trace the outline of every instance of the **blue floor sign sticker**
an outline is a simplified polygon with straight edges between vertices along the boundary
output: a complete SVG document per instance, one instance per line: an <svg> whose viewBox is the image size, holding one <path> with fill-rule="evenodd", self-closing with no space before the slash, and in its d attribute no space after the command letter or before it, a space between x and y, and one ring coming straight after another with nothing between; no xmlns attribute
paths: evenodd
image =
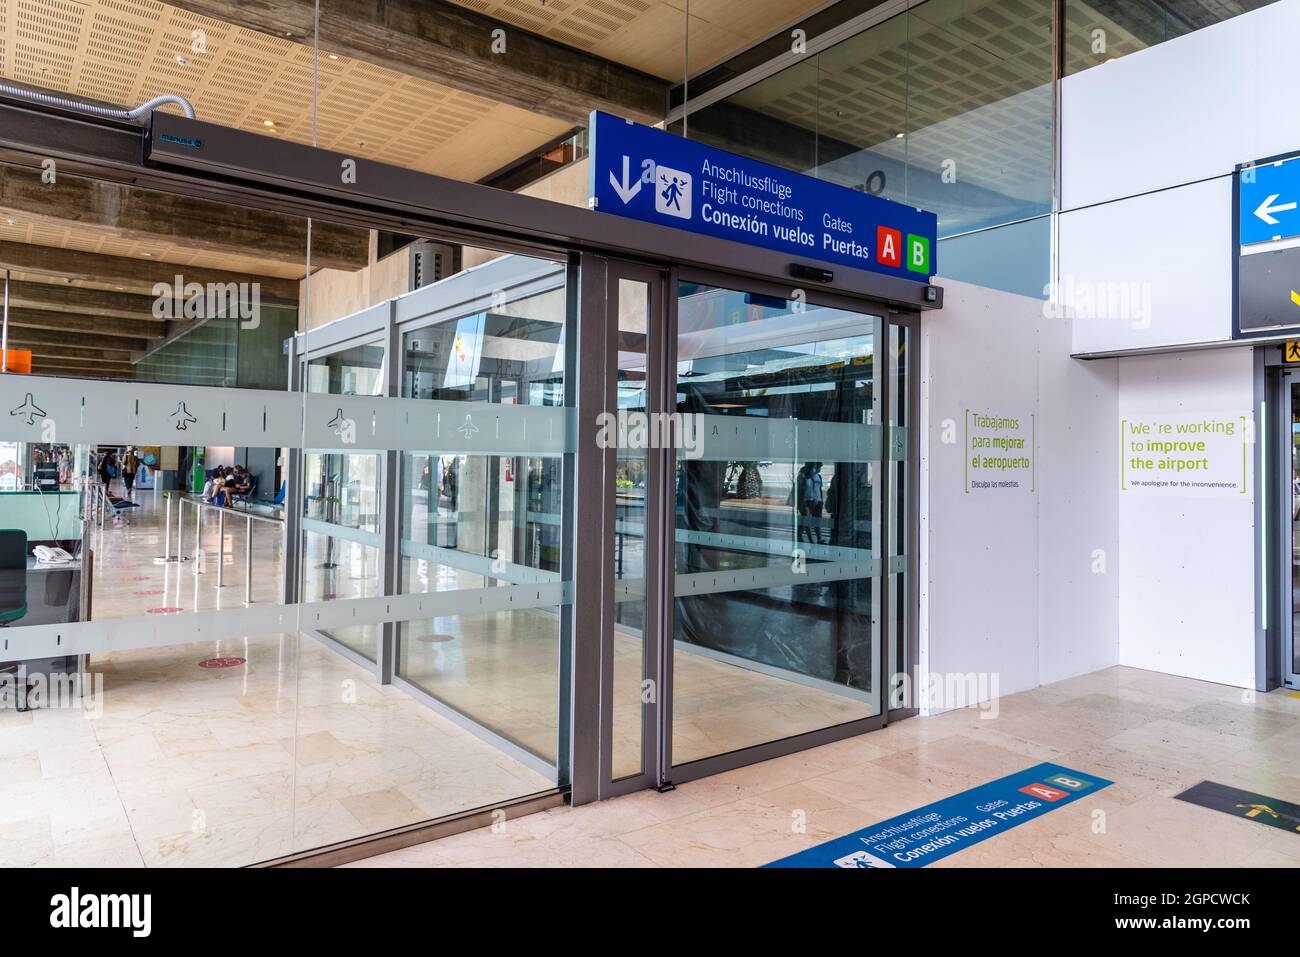
<svg viewBox="0 0 1300 957"><path fill-rule="evenodd" d="M1102 789L1113 782L1051 763L1044 763L966 791L765 865L771 868L918 868L950 855Z"/></svg>

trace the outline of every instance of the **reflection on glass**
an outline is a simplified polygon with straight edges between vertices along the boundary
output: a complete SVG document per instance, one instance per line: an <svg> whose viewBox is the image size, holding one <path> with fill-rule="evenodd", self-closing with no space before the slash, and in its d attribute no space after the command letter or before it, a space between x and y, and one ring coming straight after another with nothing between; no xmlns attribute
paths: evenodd
<svg viewBox="0 0 1300 957"><path fill-rule="evenodd" d="M646 505L649 492L649 458L646 450L619 444L615 482L616 524L614 571L617 582L614 629L613 746L613 775L615 779L642 772L644 758L644 721L643 682L649 676L644 637L646 606ZM649 288L645 282L620 278L618 282L618 364L617 409L624 422L648 412L648 340Z"/></svg>
<svg viewBox="0 0 1300 957"><path fill-rule="evenodd" d="M890 481L888 487L888 525L890 539L887 550L887 583L890 599L889 635L887 641L889 652L888 668L892 683L887 685L887 693L892 695L896 687L915 689L915 682L903 684L899 676L907 672L909 661L909 642L910 604L908 600L910 547L909 542L909 524L910 504L908 481L910 477L907 461L912 413L909 391L911 368L911 336L908 327L890 323L888 348L891 359L889 366L889 427L886 442ZM889 708L916 707L916 700L898 698L888 701Z"/></svg>
<svg viewBox="0 0 1300 957"><path fill-rule="evenodd" d="M690 138L937 213L940 237L1050 213L1053 175L1053 0L928 0L690 114Z"/></svg>
<svg viewBox="0 0 1300 957"><path fill-rule="evenodd" d="M1122 4L1100 0L1065 0L1065 71L1067 75L1081 71L1271 4L1277 0L1221 0L1212 4L1186 0L1126 0Z"/></svg>
<svg viewBox="0 0 1300 957"><path fill-rule="evenodd" d="M383 594L380 527L380 486L381 456L374 453L347 453L308 451L303 456L304 520L302 573L304 601L315 601L370 597ZM311 359L306 366L306 391L339 395L381 395L384 389L384 346L372 342ZM323 633L370 661L376 661L383 628L378 622L331 628Z"/></svg>
<svg viewBox="0 0 1300 957"><path fill-rule="evenodd" d="M367 597L382 594L379 524L379 484L380 458L377 454L308 452L303 455L305 508L304 512L303 601L315 601ZM381 625L373 623L331 629L325 633L371 661L376 661Z"/></svg>
<svg viewBox="0 0 1300 957"><path fill-rule="evenodd" d="M880 385L877 353L881 322L875 317L683 282L678 291L677 412L699 416L700 456L679 455L676 500L673 762L677 764L869 716L879 711L879 632L874 610L881 544L873 534L881 437L875 414Z"/></svg>
<svg viewBox="0 0 1300 957"><path fill-rule="evenodd" d="M379 518L378 488L380 464L378 455L371 453L339 453L309 452L304 455L304 482L306 501L305 516L313 520L373 534L378 532Z"/></svg>
<svg viewBox="0 0 1300 957"><path fill-rule="evenodd" d="M1292 426L1291 430L1292 442L1292 484L1290 502L1292 522L1292 561L1291 566L1292 588L1292 655L1291 670L1293 675L1300 674L1300 634L1300 384L1292 384L1291 390Z"/></svg>
<svg viewBox="0 0 1300 957"><path fill-rule="evenodd" d="M560 583L562 566L563 454L546 454L514 444L512 425L527 406L552 410L552 417L532 420L538 433L560 438L566 435L564 345L566 310L563 265L508 255L421 290L403 303L416 317L401 339L403 395L415 401L454 403L443 415L449 445L440 449L431 437L415 436L400 457L400 589L407 594L484 590L483 611L450 613L400 624L397 675L552 767L558 760L561 608L508 608L517 586Z"/></svg>
<svg viewBox="0 0 1300 957"><path fill-rule="evenodd" d="M342 395L364 395L375 396L383 394L384 347L382 342L353 347L310 360L307 369L306 392Z"/></svg>
<svg viewBox="0 0 1300 957"><path fill-rule="evenodd" d="M286 390L288 365L281 344L295 329L308 256L306 219L59 172L58 183L42 193L19 190L12 166L3 168L12 207L0 223L0 239L31 271L11 275L8 346L32 351L32 405L49 409L53 395L82 392L87 409L102 400L148 409L161 393L139 383L166 382L168 420L161 429L115 422L100 434L75 433L100 420L67 421L42 437L40 417L4 416L2 441L19 445L0 468L0 529L23 532L12 571L25 583L25 609L7 607L8 638L68 622L88 660L39 644L25 660L0 664L65 679L81 670L98 688L93 695L22 713L0 706L0 734L7 752L30 756L0 788L0 827L26 822L0 849L0 865L113 866L244 865L349 836L343 805L359 782L326 781L310 765L342 679L366 682L365 670L309 638L299 644L297 609L281 609L285 553L279 512L221 510L201 498L216 465L242 465L259 481L258 498L276 499L284 452L267 448L249 389ZM132 71L168 59L158 12L133 4L9 4L8 30L35 38L22 74L116 102L134 98L135 81L120 89L101 86L104 45L92 37L140 35L155 56L126 53ZM367 233L348 226L343 245L326 254L336 269L364 266ZM51 18L86 52L81 67L60 79ZM43 565L32 551L38 545L65 549L72 562ZM205 446L215 416L230 444ZM323 684L329 697L300 708L299 688L312 699ZM334 770L354 754L339 742L332 756ZM217 402L213 392L193 386L224 386ZM256 296L258 312L242 311Z"/></svg>

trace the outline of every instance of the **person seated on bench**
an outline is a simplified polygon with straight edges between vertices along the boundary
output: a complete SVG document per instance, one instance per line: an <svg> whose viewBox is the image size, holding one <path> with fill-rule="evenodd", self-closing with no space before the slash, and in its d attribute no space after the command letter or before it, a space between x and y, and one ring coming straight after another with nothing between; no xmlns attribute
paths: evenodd
<svg viewBox="0 0 1300 957"><path fill-rule="evenodd" d="M221 467L216 467L208 473L202 490L201 497L204 502L212 502L215 496L217 489L220 487L223 471Z"/></svg>
<svg viewBox="0 0 1300 957"><path fill-rule="evenodd" d="M213 498L214 503L220 506L229 507L232 503L232 491L235 480L234 470L230 467L224 467L222 477Z"/></svg>
<svg viewBox="0 0 1300 957"><path fill-rule="evenodd" d="M256 483L251 474L241 465L235 465L232 483L227 486L229 491L235 499L247 499L254 491Z"/></svg>
<svg viewBox="0 0 1300 957"><path fill-rule="evenodd" d="M229 467L219 467L214 470L204 487L203 496L204 501L223 506L230 505L230 495L228 487L233 485L234 475L233 470Z"/></svg>

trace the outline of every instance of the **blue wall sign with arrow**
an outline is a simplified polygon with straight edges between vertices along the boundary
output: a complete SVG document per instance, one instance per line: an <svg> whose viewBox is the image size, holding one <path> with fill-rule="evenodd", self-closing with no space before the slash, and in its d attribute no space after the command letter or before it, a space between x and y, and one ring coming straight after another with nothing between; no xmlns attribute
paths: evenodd
<svg viewBox="0 0 1300 957"><path fill-rule="evenodd" d="M1233 338L1247 338L1270 335L1300 326L1300 231L1300 152L1273 157L1238 167L1236 174L1236 240L1233 264L1236 299L1233 318Z"/></svg>
<svg viewBox="0 0 1300 957"><path fill-rule="evenodd" d="M937 219L934 214L844 186L770 165L600 112L593 112L590 124L590 203L595 210L787 253L805 259L847 266L926 283L936 271Z"/></svg>
<svg viewBox="0 0 1300 957"><path fill-rule="evenodd" d="M1239 241L1244 245L1300 236L1300 157L1243 167L1239 172L1240 199L1239 206Z"/></svg>

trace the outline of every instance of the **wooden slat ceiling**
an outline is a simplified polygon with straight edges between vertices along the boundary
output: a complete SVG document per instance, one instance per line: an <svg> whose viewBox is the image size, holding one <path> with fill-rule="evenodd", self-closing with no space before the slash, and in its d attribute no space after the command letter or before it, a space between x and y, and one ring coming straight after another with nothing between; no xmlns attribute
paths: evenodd
<svg viewBox="0 0 1300 957"><path fill-rule="evenodd" d="M150 0L0 0L0 74L17 81L129 106L166 91L189 98L201 119L311 143L313 52L309 46L231 26ZM477 179L566 131L563 123L363 62L330 56L323 48L319 63L319 93L316 136L318 145L456 178ZM204 50L194 51L195 30L203 30Z"/></svg>
<svg viewBox="0 0 1300 957"><path fill-rule="evenodd" d="M301 279L305 271L305 266L295 266L258 257L190 249L179 243L124 240L114 235L111 229L88 226L56 226L26 223L21 216L0 210L0 240L77 250L105 255L150 259L186 266L213 268L249 276L275 276L288 279ZM103 284L102 288L113 289L112 284Z"/></svg>
<svg viewBox="0 0 1300 957"><path fill-rule="evenodd" d="M312 142L312 49L304 45L231 26L148 0L0 0L0 75L24 83L117 104L133 105L165 91L189 98L201 119L303 142ZM323 53L319 60L319 91L316 136L320 146L461 179L477 179L565 132L561 122L365 63ZM302 278L304 267L268 261L254 252L197 250L176 242L123 239L110 229L84 225L36 223L14 211L0 210L0 239L256 275ZM195 52L195 31L202 31L203 51Z"/></svg>
<svg viewBox="0 0 1300 957"><path fill-rule="evenodd" d="M686 30L685 0L452 0L459 5L576 48L666 79L680 82L683 73ZM826 4L824 0L690 0L689 47L691 72L713 65Z"/></svg>

